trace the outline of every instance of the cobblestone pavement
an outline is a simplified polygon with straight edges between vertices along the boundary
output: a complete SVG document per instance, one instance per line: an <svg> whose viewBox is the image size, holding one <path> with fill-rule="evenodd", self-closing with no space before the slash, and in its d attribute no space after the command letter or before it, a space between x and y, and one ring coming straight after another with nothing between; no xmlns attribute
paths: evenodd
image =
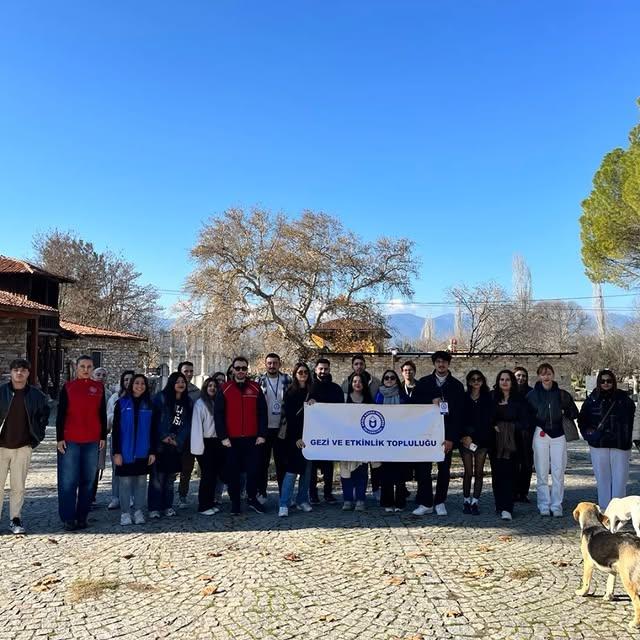
<svg viewBox="0 0 640 640"><path fill-rule="evenodd" d="M490 490L481 498L482 515L475 517L461 514L461 480L452 479L448 517L384 514L371 503L363 514L343 513L338 506L321 505L308 514L294 513L287 519L276 518L273 488L270 514L232 517L225 512L208 519L197 514L193 504L173 518L125 528L119 526L119 512L107 512L110 474L101 481L98 508L91 513L89 530L64 534L58 523L53 434L35 452L24 515L28 536L1 535L0 638L213 638L217 639L370 638L390 639L449 638L536 639L559 638L627 638L632 606L618 581L614 602L574 596L581 574L579 539L570 511L579 500L596 498L585 444L571 445L564 518L541 518L533 505L519 506L511 524L495 518ZM632 466L632 492L640 493L637 453ZM604 592L605 575L594 575L598 596ZM9 515L5 504L3 529Z"/></svg>

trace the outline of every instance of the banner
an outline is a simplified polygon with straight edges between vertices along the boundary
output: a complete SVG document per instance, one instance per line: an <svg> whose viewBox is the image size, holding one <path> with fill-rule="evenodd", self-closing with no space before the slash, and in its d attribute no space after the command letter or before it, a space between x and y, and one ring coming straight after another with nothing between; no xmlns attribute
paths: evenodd
<svg viewBox="0 0 640 640"><path fill-rule="evenodd" d="M444 460L444 420L436 405L386 405L313 403L304 407L303 454L307 460L320 460L378 462L396 461L401 462L440 461Z"/></svg>

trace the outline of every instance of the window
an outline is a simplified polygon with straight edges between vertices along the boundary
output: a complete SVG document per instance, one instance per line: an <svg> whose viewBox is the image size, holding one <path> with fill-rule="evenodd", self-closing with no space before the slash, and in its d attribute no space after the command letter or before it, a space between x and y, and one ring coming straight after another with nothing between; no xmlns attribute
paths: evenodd
<svg viewBox="0 0 640 640"><path fill-rule="evenodd" d="M91 351L91 357L93 361L94 367L95 368L101 367L102 365L102 352L100 351Z"/></svg>

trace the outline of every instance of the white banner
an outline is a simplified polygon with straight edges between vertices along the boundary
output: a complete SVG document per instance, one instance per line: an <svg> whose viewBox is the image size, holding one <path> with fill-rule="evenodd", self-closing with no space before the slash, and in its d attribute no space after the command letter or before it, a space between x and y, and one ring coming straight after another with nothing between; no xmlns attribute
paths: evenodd
<svg viewBox="0 0 640 640"><path fill-rule="evenodd" d="M304 407L303 456L309 460L404 462L439 461L444 460L444 420L436 405L380 405L315 403Z"/></svg>

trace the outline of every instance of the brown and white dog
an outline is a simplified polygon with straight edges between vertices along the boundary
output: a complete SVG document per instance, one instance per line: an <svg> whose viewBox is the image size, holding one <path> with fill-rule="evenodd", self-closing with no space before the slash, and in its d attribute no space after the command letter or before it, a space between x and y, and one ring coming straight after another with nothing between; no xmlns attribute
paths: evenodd
<svg viewBox="0 0 640 640"><path fill-rule="evenodd" d="M603 524L604 516L597 505L589 502L580 502L573 512L574 519L579 523L581 530L581 549L584 567L582 586L575 593L580 596L588 595L594 567L609 574L604 598L610 600L613 596L616 576L619 575L624 587L632 602L634 615L628 626L632 629L640 627L640 539L629 533L611 533Z"/></svg>

